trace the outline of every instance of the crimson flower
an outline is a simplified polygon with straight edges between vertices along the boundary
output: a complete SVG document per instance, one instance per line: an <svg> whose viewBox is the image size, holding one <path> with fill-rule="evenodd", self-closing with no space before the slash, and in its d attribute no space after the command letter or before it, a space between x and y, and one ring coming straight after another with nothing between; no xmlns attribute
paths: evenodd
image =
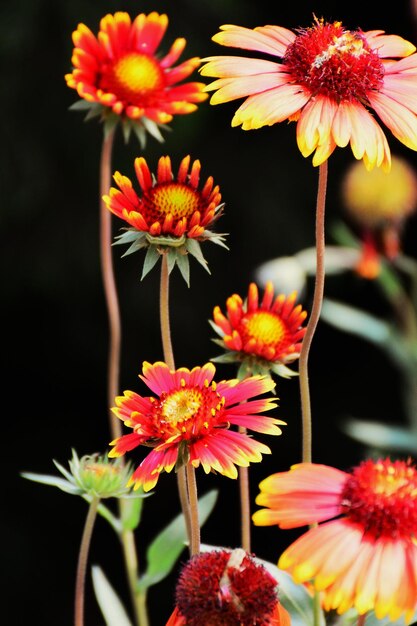
<svg viewBox="0 0 417 626"><path fill-rule="evenodd" d="M371 112L372 109L397 139L412 150L417 150L417 57L413 44L396 35L388 35L382 30L362 31L345 29L340 21L329 23L317 18L311 27L300 29L295 32L280 26L268 25L251 29L233 25L224 25L212 39L222 45L245 49L269 55L271 59L249 58L234 56L214 56L202 59L201 74L218 79L206 86L206 91L214 91L210 103L215 104L246 98L233 117L232 126L240 126L245 130L255 129L287 120L297 122L297 143L303 157L313 154L313 165L318 166L328 159L337 146L345 147L350 143L355 158L362 160L369 170L378 165L388 170L390 166L390 151L385 134Z"/></svg>
<svg viewBox="0 0 417 626"><path fill-rule="evenodd" d="M279 601L277 583L270 573L242 549L236 549L232 551L220 550L198 554L191 558L182 569L176 588L176 608L165 626L290 626L290 616Z"/></svg>

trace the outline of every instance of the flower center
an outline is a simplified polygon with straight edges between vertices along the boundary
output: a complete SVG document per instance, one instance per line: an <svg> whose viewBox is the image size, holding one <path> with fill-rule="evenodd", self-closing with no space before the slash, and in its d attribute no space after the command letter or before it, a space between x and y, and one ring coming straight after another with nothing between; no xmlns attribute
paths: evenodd
<svg viewBox="0 0 417 626"><path fill-rule="evenodd" d="M165 184L158 184L149 191L143 199L146 211L146 216L154 221L159 220L169 214L176 220L183 218L188 218L196 212L200 207L200 196L196 191L184 184L172 182Z"/></svg>
<svg viewBox="0 0 417 626"><path fill-rule="evenodd" d="M267 311L257 311L247 315L242 319L242 323L245 337L246 340L252 338L260 342L265 345L274 345L275 347L283 341L286 335L287 330L285 325L281 319L272 313Z"/></svg>
<svg viewBox="0 0 417 626"><path fill-rule="evenodd" d="M101 89L113 93L120 99L125 100L139 104L138 98L147 97L162 87L164 83L161 69L154 59L146 55L135 52L131 52L123 56L105 70L104 71L99 85Z"/></svg>
<svg viewBox="0 0 417 626"><path fill-rule="evenodd" d="M184 439L197 438L201 435L206 435L213 427L222 427L225 400L216 391L216 385L214 381L210 386L198 387L186 387L181 380L181 387L166 393L161 394L159 401L154 402L153 409L154 422L159 432L159 437L166 440L173 436L182 435Z"/></svg>
<svg viewBox="0 0 417 626"><path fill-rule="evenodd" d="M337 102L358 100L366 104L368 91L381 89L384 73L383 65L377 53L370 48L363 34L359 31L345 31L339 21L330 24L319 21L316 25L301 32L287 49L283 62L296 83L303 85L314 95L320 94L336 100Z"/></svg>
<svg viewBox="0 0 417 626"><path fill-rule="evenodd" d="M362 526L365 532L369 532L375 538L382 536L394 538L416 536L417 532L417 470L408 462L383 460L375 461L369 460L361 463L347 480L341 496L341 504L344 512L350 520Z"/></svg>
<svg viewBox="0 0 417 626"><path fill-rule="evenodd" d="M176 423L179 421L185 421L195 416L202 404L203 399L201 391L198 389L186 389L176 391L166 398L161 409L161 415L166 421Z"/></svg>

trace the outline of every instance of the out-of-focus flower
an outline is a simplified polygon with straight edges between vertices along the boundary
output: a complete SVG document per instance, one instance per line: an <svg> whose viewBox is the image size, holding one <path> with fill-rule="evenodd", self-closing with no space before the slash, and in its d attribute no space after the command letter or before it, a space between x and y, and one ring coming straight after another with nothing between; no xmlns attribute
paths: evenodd
<svg viewBox="0 0 417 626"><path fill-rule="evenodd" d="M130 179L117 172L113 175L118 188L112 187L107 195L103 196L103 200L110 211L130 225L126 232L116 238L117 244L131 244L124 256L146 247L147 251L142 278L154 266L162 254L167 254L170 272L176 263L188 284L189 281L189 254L195 257L208 272L207 263L201 252L200 242L208 240L224 247L224 235L214 233L209 229L221 215L223 210L219 188L210 176L199 190L201 165L199 159L192 162L189 155L182 159L176 178L173 174L170 157L164 156L159 158L156 177L152 175L146 161L143 157L136 158L134 164L137 178L141 191L139 196L134 189Z"/></svg>
<svg viewBox="0 0 417 626"><path fill-rule="evenodd" d="M405 222L417 208L417 174L414 168L403 158L392 156L392 166L390 172L385 172L377 169L369 172L359 163L355 163L350 166L343 180L342 187L342 196L347 214L359 229L362 239L362 255L357 266L358 273L367 278L373 278L378 275L380 268L380 255L390 260L397 256L401 248L400 238Z"/></svg>
<svg viewBox="0 0 417 626"><path fill-rule="evenodd" d="M239 548L232 551L220 550L199 554L193 557L183 566L176 588L176 608L165 626L290 626L290 616L278 600L278 583L266 569L243 550Z"/></svg>
<svg viewBox="0 0 417 626"><path fill-rule="evenodd" d="M277 426L285 423L280 420L258 414L277 407L272 398L248 400L254 396L271 391L276 384L267 377L255 376L242 381L234 379L217 383L213 381L215 366L211 363L189 370L183 367L172 371L163 361L152 364L145 362L140 377L156 396L145 397L126 390L123 396L117 397L113 413L134 431L111 442L114 447L109 453L110 457L120 456L140 445L144 445L153 448L132 475L129 484L148 491L154 487L162 471L168 472L189 463L196 467L201 465L206 473L213 470L230 478L237 478L236 466L247 466L252 462L262 461L262 454L270 453L269 447L242 433L231 430L230 425L241 426L260 433L279 435L282 430Z"/></svg>
<svg viewBox="0 0 417 626"><path fill-rule="evenodd" d="M240 372L242 376L248 373L267 373L271 371L281 376L288 377L297 373L285 366L298 358L301 347L301 342L306 330L302 325L307 315L300 304L295 306L296 296L295 291L287 296L283 294L275 296L272 282L268 281L265 287L263 298L259 303L258 286L254 283L249 284L248 295L244 302L238 294L234 294L226 300L226 317L218 305L214 309L212 326L222 339L214 341L226 350L225 354L212 360L224 362L242 362Z"/></svg>
<svg viewBox="0 0 417 626"><path fill-rule="evenodd" d="M256 500L257 504L268 507L254 513L253 522L259 526L276 524L281 528L293 528L306 525L315 525L286 549L279 559L278 566L291 574L297 583L312 581L316 589L322 592L323 609L344 613L353 606L361 615L373 609L378 619L387 616L394 622L403 614L409 622L417 606L417 470L411 461L381 459L363 461L349 473L324 465L305 463L294 465L290 471L271 475L260 483L260 492Z"/></svg>
<svg viewBox="0 0 417 626"><path fill-rule="evenodd" d="M246 98L233 117L232 126L241 126L245 130L255 129L287 120L297 122L297 143L303 156L308 157L314 152L313 165L318 166L328 159L337 146L344 147L350 143L355 158L362 159L369 170L378 165L389 170L390 162L390 150L383 130L371 113L372 108L398 140L413 150L417 150L417 58L414 45L398 36L385 34L382 30L366 31L345 29L340 21L331 23L316 19L311 27L292 31L279 26L268 25L251 29L233 25L224 25L212 39L219 44L264 53L273 57L278 57L279 61L235 56L214 56L202 59L201 75L218 78L206 87L207 91L215 91L209 102L216 104Z"/></svg>
<svg viewBox="0 0 417 626"><path fill-rule="evenodd" d="M127 134L133 129L143 145L147 131L162 142L160 130L173 119L173 115L186 114L196 111L197 105L208 97L203 91L204 84L199 82L184 82L201 63L197 56L175 66L187 43L184 38L176 39L167 54L162 56L157 51L168 26L168 15L153 12L147 15L141 13L132 21L127 12L117 12L113 15L109 14L102 18L97 38L85 24L79 24L73 35L74 48L72 57L73 71L65 76L67 85L77 91L81 99L73 108L89 109L88 117L100 116L111 125L122 119Z"/></svg>

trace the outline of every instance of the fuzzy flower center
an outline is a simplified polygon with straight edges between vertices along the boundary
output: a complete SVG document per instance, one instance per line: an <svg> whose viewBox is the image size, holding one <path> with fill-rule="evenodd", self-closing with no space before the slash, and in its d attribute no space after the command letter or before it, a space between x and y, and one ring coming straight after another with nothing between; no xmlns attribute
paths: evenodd
<svg viewBox="0 0 417 626"><path fill-rule="evenodd" d="M370 48L363 34L359 31L350 31L344 30L340 22L329 24L319 20L316 25L300 32L293 43L289 45L283 59L284 63L295 82L304 86L314 95L324 95L338 102L359 100L363 103L367 104L367 94L373 90L379 90L383 84L384 70L383 65L377 53Z"/></svg>
<svg viewBox="0 0 417 626"><path fill-rule="evenodd" d="M230 553L223 551L199 554L191 559L182 570L176 590L177 606L188 626L264 626L268 624L278 601L276 589L277 583L263 566L256 564L241 548Z"/></svg>
<svg viewBox="0 0 417 626"><path fill-rule="evenodd" d="M381 536L393 538L409 538L417 535L417 469L408 462L384 460L375 461L369 460L361 463L347 480L341 496L341 503L343 511L349 519L363 527L364 531L376 538Z"/></svg>
<svg viewBox="0 0 417 626"><path fill-rule="evenodd" d="M139 97L147 96L163 86L163 78L161 70L158 64L149 56L135 52L131 52L123 56L108 68L103 74L100 87L105 90L115 94L121 99L131 100L135 101Z"/></svg>
<svg viewBox="0 0 417 626"><path fill-rule="evenodd" d="M216 392L216 383L202 387L186 387L182 380L182 387L166 393L162 393L158 401L153 402L154 424L158 426L159 433L162 438L167 439L173 436L181 435L185 439L198 438L200 434L204 435L213 428L223 425L223 418L225 399Z"/></svg>
<svg viewBox="0 0 417 626"><path fill-rule="evenodd" d="M172 182L165 184L158 184L149 191L143 199L147 217L154 221L158 221L164 218L168 215L172 216L174 220L178 220L182 218L188 218L200 209L200 196L196 191L184 184Z"/></svg>

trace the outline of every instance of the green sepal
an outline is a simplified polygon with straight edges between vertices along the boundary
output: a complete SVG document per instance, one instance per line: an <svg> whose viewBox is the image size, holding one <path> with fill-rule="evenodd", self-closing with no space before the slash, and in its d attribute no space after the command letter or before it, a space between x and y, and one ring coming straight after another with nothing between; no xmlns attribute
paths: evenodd
<svg viewBox="0 0 417 626"><path fill-rule="evenodd" d="M181 237L161 236L153 236L146 232L146 237L148 241L151 245L164 247L168 247L177 248L181 247L185 244L186 240L186 236L182 235Z"/></svg>
<svg viewBox="0 0 417 626"><path fill-rule="evenodd" d="M225 243L225 237L228 236L228 233L215 233L211 231L207 230L204 231L203 239L206 240L206 239L213 243L222 247L228 250L229 250L229 248Z"/></svg>
<svg viewBox="0 0 417 626"><path fill-rule="evenodd" d="M284 378L289 379L293 377L295 377L299 375L297 371L289 368L284 364L282 363L272 363L274 364L270 364L269 369L277 375Z"/></svg>
<svg viewBox="0 0 417 626"><path fill-rule="evenodd" d="M80 99L67 108L71 111L89 111L94 105L95 104L89 102L84 99Z"/></svg>
<svg viewBox="0 0 417 626"><path fill-rule="evenodd" d="M177 250L176 263L179 269L181 274L187 285L187 287L190 287L190 267L189 262L188 255L182 254L180 250Z"/></svg>
<svg viewBox="0 0 417 626"><path fill-rule="evenodd" d="M149 246L145 258L141 278L142 281L146 275L147 275L156 264L160 257L161 256L157 249L153 246Z"/></svg>
<svg viewBox="0 0 417 626"><path fill-rule="evenodd" d="M181 441L178 447L178 451L177 458L175 465L175 471L178 472L183 466L187 465L190 459L189 449L188 445L186 441Z"/></svg>
<svg viewBox="0 0 417 626"><path fill-rule="evenodd" d="M143 575L139 580L137 585L138 591L143 591L153 585L158 583L169 575L173 568L177 560L187 544L187 532L183 514L181 513L167 526L161 531L148 547L146 554L147 567ZM200 526L204 526L203 525L213 510L217 500L218 490L213 490L198 499L198 507Z"/></svg>
<svg viewBox="0 0 417 626"><path fill-rule="evenodd" d="M106 116L104 120L104 136L106 140L114 131L115 131L116 127L120 120L119 116L116 115L111 113Z"/></svg>
<svg viewBox="0 0 417 626"><path fill-rule="evenodd" d="M211 326L216 333L221 337L224 337L226 334L213 320L209 319L208 321ZM218 345L224 345L222 341L217 339L215 339L211 340L217 343L220 341L221 343Z"/></svg>
<svg viewBox="0 0 417 626"><path fill-rule="evenodd" d="M173 248L168 248L165 252L167 260L167 266L168 274L171 274L176 262L176 250Z"/></svg>
<svg viewBox="0 0 417 626"><path fill-rule="evenodd" d="M236 352L226 352L223 354L219 355L215 357L210 358L210 361L217 363L224 363L222 364L231 363L235 363L240 361ZM217 340L213 340L213 341L217 342Z"/></svg>
<svg viewBox="0 0 417 626"><path fill-rule="evenodd" d="M158 124L152 120L146 117L142 117L141 122L145 130L149 134L160 143L164 143L165 140L161 132L161 129L165 131L170 131L172 127L162 124Z"/></svg>
<svg viewBox="0 0 417 626"><path fill-rule="evenodd" d="M202 253L200 244L197 240L193 238L188 238L185 246L187 250L204 268L209 274L211 274L210 270L208 266L207 262Z"/></svg>
<svg viewBox="0 0 417 626"><path fill-rule="evenodd" d="M43 474L39 474L28 472L22 472L20 475L24 478L32 481L47 485L56 487L68 494L75 495L82 495L82 490L77 486L73 484L67 480L56 476Z"/></svg>

